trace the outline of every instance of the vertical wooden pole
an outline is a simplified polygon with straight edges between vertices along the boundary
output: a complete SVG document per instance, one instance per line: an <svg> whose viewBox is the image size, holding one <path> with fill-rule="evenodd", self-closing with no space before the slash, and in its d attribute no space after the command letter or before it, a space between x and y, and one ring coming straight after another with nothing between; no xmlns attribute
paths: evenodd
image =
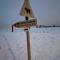
<svg viewBox="0 0 60 60"><path fill-rule="evenodd" d="M28 60L31 60L31 55L30 44L30 38L28 28L26 32L27 40L27 48ZM26 21L28 21L28 17L25 17Z"/></svg>
<svg viewBox="0 0 60 60"><path fill-rule="evenodd" d="M13 31L13 24L12 26L12 33Z"/></svg>

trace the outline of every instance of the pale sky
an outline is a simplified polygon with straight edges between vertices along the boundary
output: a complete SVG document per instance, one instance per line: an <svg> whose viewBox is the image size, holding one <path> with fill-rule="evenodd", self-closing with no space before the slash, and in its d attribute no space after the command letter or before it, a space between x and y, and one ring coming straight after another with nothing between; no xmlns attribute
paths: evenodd
<svg viewBox="0 0 60 60"><path fill-rule="evenodd" d="M38 24L47 25L55 25L53 24L58 25L60 25L60 0L30 0L30 4L36 18L37 18ZM23 21L24 19L24 17L20 16L19 13L21 8L23 4L23 1L25 0L0 0L0 26L3 25L3 26L12 24L13 23L17 21L18 22L19 21Z"/></svg>

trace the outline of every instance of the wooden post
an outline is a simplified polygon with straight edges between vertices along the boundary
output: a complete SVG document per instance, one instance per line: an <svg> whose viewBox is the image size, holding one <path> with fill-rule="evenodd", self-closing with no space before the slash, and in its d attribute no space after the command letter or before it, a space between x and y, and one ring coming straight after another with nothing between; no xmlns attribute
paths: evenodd
<svg viewBox="0 0 60 60"><path fill-rule="evenodd" d="M12 33L13 31L13 24L12 26Z"/></svg>
<svg viewBox="0 0 60 60"><path fill-rule="evenodd" d="M27 43L27 48L28 60L31 60L31 55L30 44L30 38L28 29L25 29L28 31L26 31ZM25 17L26 23L28 21L28 17Z"/></svg>

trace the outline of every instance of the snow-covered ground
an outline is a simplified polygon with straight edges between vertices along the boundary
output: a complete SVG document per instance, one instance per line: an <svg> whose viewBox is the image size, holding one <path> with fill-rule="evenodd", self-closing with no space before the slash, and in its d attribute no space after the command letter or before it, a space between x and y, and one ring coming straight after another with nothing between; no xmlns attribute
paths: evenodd
<svg viewBox="0 0 60 60"><path fill-rule="evenodd" d="M60 28L58 27L56 28L31 28L30 31L30 41L31 43L30 42L31 46L31 52L32 60L60 60ZM11 32L11 29L7 30L0 30L0 60L27 60L27 54L26 39L26 32L21 29L17 30L18 29L15 30L14 28L14 32Z"/></svg>

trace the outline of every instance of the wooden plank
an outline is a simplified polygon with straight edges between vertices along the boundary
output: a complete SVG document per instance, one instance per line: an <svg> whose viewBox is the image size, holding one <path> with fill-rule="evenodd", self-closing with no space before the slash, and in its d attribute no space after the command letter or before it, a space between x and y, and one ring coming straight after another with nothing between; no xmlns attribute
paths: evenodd
<svg viewBox="0 0 60 60"><path fill-rule="evenodd" d="M37 20L36 19L32 19L27 21L18 22L14 24L14 27L19 28L23 28L27 27L36 26L37 22Z"/></svg>

